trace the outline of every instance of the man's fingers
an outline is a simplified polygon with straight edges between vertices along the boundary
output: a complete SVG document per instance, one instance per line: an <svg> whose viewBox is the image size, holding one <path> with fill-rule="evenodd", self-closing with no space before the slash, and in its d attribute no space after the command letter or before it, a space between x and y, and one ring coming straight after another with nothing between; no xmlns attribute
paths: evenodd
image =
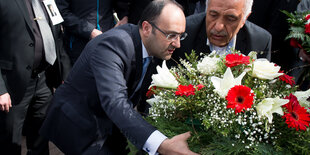
<svg viewBox="0 0 310 155"><path fill-rule="evenodd" d="M199 154L191 151L187 154L190 155L199 155Z"/></svg>
<svg viewBox="0 0 310 155"><path fill-rule="evenodd" d="M187 132L179 135L181 139L184 139L185 141L191 136L190 132Z"/></svg>
<svg viewBox="0 0 310 155"><path fill-rule="evenodd" d="M9 104L5 104L4 109L6 112L9 112L10 105Z"/></svg>

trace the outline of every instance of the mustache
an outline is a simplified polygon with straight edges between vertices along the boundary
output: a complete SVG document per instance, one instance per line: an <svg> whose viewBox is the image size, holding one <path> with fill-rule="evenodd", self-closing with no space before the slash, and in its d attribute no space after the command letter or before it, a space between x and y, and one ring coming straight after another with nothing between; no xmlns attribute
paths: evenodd
<svg viewBox="0 0 310 155"><path fill-rule="evenodd" d="M210 32L212 35L225 36L227 36L228 35L226 31L221 31L219 32L213 29L211 29Z"/></svg>
<svg viewBox="0 0 310 155"><path fill-rule="evenodd" d="M169 45L167 49L170 50L175 50L177 48L175 46L171 45Z"/></svg>

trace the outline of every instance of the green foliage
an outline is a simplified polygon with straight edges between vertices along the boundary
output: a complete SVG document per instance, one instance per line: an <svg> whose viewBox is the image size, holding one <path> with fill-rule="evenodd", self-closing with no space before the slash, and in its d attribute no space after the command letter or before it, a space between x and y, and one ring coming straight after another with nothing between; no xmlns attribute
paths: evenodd
<svg viewBox="0 0 310 155"><path fill-rule="evenodd" d="M307 23L306 18L305 20L306 15L310 14L310 11L300 12L295 12L291 13L287 11L283 10L281 12L287 15L288 16L287 21L291 26L290 29L289 27L290 32L286 37L285 39L290 39L292 38L299 42L305 51L310 52L310 35L305 33L305 26Z"/></svg>

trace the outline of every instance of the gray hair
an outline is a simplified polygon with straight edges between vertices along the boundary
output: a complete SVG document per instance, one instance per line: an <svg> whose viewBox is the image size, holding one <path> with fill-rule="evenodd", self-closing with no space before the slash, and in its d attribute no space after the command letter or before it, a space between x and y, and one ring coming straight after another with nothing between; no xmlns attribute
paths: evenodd
<svg viewBox="0 0 310 155"><path fill-rule="evenodd" d="M243 9L244 15L244 20L246 20L246 17L250 14L252 10L253 0L245 0L245 5ZM206 0L206 11L208 7L209 0Z"/></svg>

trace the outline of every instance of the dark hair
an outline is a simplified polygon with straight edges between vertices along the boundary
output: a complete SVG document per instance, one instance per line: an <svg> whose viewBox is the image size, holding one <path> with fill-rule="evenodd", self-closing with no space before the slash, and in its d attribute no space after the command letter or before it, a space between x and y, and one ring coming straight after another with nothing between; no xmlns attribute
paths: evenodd
<svg viewBox="0 0 310 155"><path fill-rule="evenodd" d="M142 26L143 21L147 21L150 22L155 23L155 21L161 13L163 8L168 4L172 4L178 7L182 10L183 10L183 7L178 3L174 0L155 0L150 3L149 3L142 13L141 17L138 23L140 29Z"/></svg>

